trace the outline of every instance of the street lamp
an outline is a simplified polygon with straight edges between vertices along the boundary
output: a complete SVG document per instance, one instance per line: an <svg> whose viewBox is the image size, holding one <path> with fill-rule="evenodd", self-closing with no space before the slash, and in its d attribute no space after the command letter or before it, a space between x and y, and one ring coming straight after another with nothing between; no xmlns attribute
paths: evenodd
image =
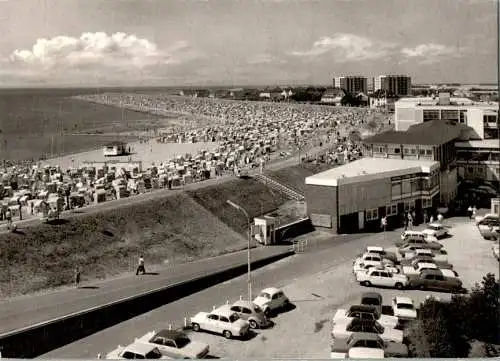
<svg viewBox="0 0 500 361"><path fill-rule="evenodd" d="M247 219L248 231L248 235L247 258L247 265L248 269L247 273L248 293L248 300L252 302L252 295L251 272L251 247L251 231L250 218L248 212L242 207L235 203L230 200L227 200L227 204L243 213L246 217Z"/></svg>

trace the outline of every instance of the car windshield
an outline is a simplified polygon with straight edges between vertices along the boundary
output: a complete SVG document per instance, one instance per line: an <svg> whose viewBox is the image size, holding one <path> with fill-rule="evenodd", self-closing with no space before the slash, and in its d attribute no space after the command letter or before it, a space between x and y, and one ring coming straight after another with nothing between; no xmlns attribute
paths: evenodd
<svg viewBox="0 0 500 361"><path fill-rule="evenodd" d="M398 303L397 306L398 309L407 309L411 310L415 308L414 307L412 304L404 303Z"/></svg>
<svg viewBox="0 0 500 361"><path fill-rule="evenodd" d="M379 342L375 340L366 340L365 343L365 347L372 348L381 348L381 346Z"/></svg>
<svg viewBox="0 0 500 361"><path fill-rule="evenodd" d="M377 298L363 298L362 300L362 304L367 305L373 305L377 306L381 304Z"/></svg>
<svg viewBox="0 0 500 361"><path fill-rule="evenodd" d="M162 356L161 352L156 348L154 348L154 349L147 353L145 356L146 359L160 359Z"/></svg>
<svg viewBox="0 0 500 361"><path fill-rule="evenodd" d="M260 294L260 298L261 297L268 299L271 299L271 295L269 293L263 292Z"/></svg>
<svg viewBox="0 0 500 361"><path fill-rule="evenodd" d="M185 337L180 337L176 339L175 338L175 342L178 348L182 348L189 344L192 341L189 338Z"/></svg>
<svg viewBox="0 0 500 361"><path fill-rule="evenodd" d="M231 315L230 314L229 321L232 323L238 320L239 318L239 316L235 313Z"/></svg>

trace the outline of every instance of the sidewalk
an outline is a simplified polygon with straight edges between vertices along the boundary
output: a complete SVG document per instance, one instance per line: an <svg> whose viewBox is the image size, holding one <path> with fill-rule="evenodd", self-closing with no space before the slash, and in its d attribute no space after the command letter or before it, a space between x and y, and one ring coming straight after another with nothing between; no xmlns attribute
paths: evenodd
<svg viewBox="0 0 500 361"><path fill-rule="evenodd" d="M137 276L133 273L127 276L93 282L89 284L83 284L78 288L64 288L59 290L36 295L21 296L10 299L0 301L0 335L12 331L17 330L67 315L102 305L176 283L236 266L247 264L247 250L237 252L193 262L171 266L158 267L152 270L147 270L149 274ZM291 250L291 246L274 246L270 247L260 247L252 249L252 262L273 256L286 253Z"/></svg>

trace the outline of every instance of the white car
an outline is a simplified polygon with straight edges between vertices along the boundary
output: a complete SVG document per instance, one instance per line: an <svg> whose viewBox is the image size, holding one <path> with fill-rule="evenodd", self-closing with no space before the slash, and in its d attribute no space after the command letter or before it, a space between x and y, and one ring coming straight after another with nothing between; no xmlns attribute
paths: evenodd
<svg viewBox="0 0 500 361"><path fill-rule="evenodd" d="M263 289L257 297L253 301L253 303L260 307L264 312L267 317L273 312L280 309L285 309L289 306L290 302L282 290L274 287L268 287L270 288Z"/></svg>
<svg viewBox="0 0 500 361"><path fill-rule="evenodd" d="M209 352L209 345L206 343L192 340L183 332L172 330L161 330L158 332L152 331L147 333L143 336L135 340L135 342L139 342L151 345L158 348L162 354L173 358L194 359L201 359L207 356Z"/></svg>
<svg viewBox="0 0 500 361"><path fill-rule="evenodd" d="M147 344L136 342L124 347L119 345L116 349L110 352L106 355L106 359L173 359L173 358L163 355L158 348L154 345Z"/></svg>
<svg viewBox="0 0 500 361"><path fill-rule="evenodd" d="M417 317L417 312L414 304L412 299L408 297L404 296L395 296L392 300L392 308L395 316L404 321L409 320L415 320Z"/></svg>
<svg viewBox="0 0 500 361"><path fill-rule="evenodd" d="M492 250L493 254L497 260L500 260L500 249L499 244L496 244L492 245Z"/></svg>
<svg viewBox="0 0 500 361"><path fill-rule="evenodd" d="M367 357L372 358L393 358L408 357L408 350L407 346L401 343L393 342L384 342L378 334L363 332L354 332L348 339L333 340L330 357L333 358L363 358Z"/></svg>
<svg viewBox="0 0 500 361"><path fill-rule="evenodd" d="M435 263L423 262L415 262L414 264L407 266L402 266L402 271L404 275L409 276L418 275L424 270L438 270L439 268Z"/></svg>
<svg viewBox="0 0 500 361"><path fill-rule="evenodd" d="M391 252L384 249L383 247L379 246L367 246L363 252L364 253L375 253L379 255L384 259L386 259L394 263L398 262L397 261L397 256L395 252Z"/></svg>
<svg viewBox="0 0 500 361"><path fill-rule="evenodd" d="M395 264L391 261L387 259L385 259L378 254L376 253L364 253L353 262L353 273L355 273L360 270L366 269L367 266L380 266L381 264L386 265L391 265Z"/></svg>
<svg viewBox="0 0 500 361"><path fill-rule="evenodd" d="M271 322L266 316L261 308L250 301L244 300L238 300L230 306L230 310L236 312L241 318L246 320L250 323L250 327L254 329L259 328L264 328L270 325Z"/></svg>
<svg viewBox="0 0 500 361"><path fill-rule="evenodd" d="M446 227L439 223L431 223L427 225L427 227L422 232L426 237L427 238L436 238L438 239L447 236L448 232Z"/></svg>
<svg viewBox="0 0 500 361"><path fill-rule="evenodd" d="M224 305L210 312L200 312L191 318L191 323L192 329L196 332L203 330L221 334L226 338L238 337L242 337L246 336L249 330L250 326L249 322L240 318L237 313L230 310L229 305Z"/></svg>
<svg viewBox="0 0 500 361"><path fill-rule="evenodd" d="M382 270L382 269L396 274L400 273L400 271L398 267L391 264L389 264L382 262L369 262L368 264L360 263L355 263L353 266L353 274L355 275L359 272L365 272L369 270L370 268L374 268Z"/></svg>
<svg viewBox="0 0 500 361"><path fill-rule="evenodd" d="M425 238L425 235L420 231L407 230L401 233L401 240L404 241L405 241L409 238L413 237L418 238Z"/></svg>
<svg viewBox="0 0 500 361"><path fill-rule="evenodd" d="M385 327L394 328L399 327L399 319L394 316L385 315L381 314L376 306L364 305L353 305L348 309L338 309L335 314L332 320L333 324L345 323L349 323L355 318L359 318L363 320L376 320Z"/></svg>
<svg viewBox="0 0 500 361"><path fill-rule="evenodd" d="M369 287L373 285L375 286L388 287L393 287L398 289L402 289L408 285L409 280L405 275L397 274L383 268L373 268L373 267L364 272L356 272L356 280L362 285Z"/></svg>
<svg viewBox="0 0 500 361"><path fill-rule="evenodd" d="M346 339L350 336L355 332L361 332L374 333L379 335L384 341L389 342L403 342L403 331L395 329L382 326L378 321L374 320L363 320L358 318L354 318L348 323L338 323L333 326L332 335L333 339Z"/></svg>

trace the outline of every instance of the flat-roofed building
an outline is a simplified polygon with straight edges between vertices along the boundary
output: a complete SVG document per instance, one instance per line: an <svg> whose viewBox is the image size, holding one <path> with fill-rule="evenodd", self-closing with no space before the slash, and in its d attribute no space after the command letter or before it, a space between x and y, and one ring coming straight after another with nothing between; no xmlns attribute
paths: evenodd
<svg viewBox="0 0 500 361"><path fill-rule="evenodd" d="M383 90L389 92L398 96L407 96L411 95L411 77L406 75L380 75L374 78L374 90L372 91Z"/></svg>
<svg viewBox="0 0 500 361"><path fill-rule="evenodd" d="M363 76L341 76L339 77L335 77L333 83L334 88L338 88L343 90L347 93L355 94L362 93L366 94L368 90L367 78Z"/></svg>
<svg viewBox="0 0 500 361"><path fill-rule="evenodd" d="M439 202L439 163L431 160L418 160L370 158L366 157L306 178L306 198L308 214L314 226L331 228L338 233L352 233L364 230L379 230L382 217L387 216L389 226L399 226L404 212L413 211L419 215L425 210L437 206Z"/></svg>
<svg viewBox="0 0 500 361"><path fill-rule="evenodd" d="M500 179L500 145L498 139L487 139L485 140L478 140L458 141L455 143L458 174L459 179L480 182L485 181L494 183L498 186Z"/></svg>
<svg viewBox="0 0 500 361"><path fill-rule="evenodd" d="M406 132L399 132L391 130L363 139L363 155L368 157L394 159L421 160L429 160L438 162L440 170L440 203L444 205L448 204L456 197L458 172L456 165L455 141L465 132L469 129L463 125L452 122L436 120L428 122L413 125Z"/></svg>

